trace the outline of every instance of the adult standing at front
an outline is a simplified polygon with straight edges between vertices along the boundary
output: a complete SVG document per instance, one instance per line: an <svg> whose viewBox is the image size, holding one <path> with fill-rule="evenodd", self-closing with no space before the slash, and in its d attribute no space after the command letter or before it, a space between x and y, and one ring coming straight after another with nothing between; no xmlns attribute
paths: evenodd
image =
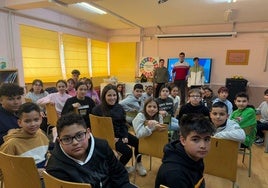
<svg viewBox="0 0 268 188"><path fill-rule="evenodd" d="M190 89L201 87L203 84L204 86L204 69L203 67L199 65L199 59L198 57L194 57L193 62L194 60L194 66L190 67L188 78L188 87L192 88Z"/></svg>
<svg viewBox="0 0 268 188"><path fill-rule="evenodd" d="M156 68L154 74L154 83L156 88L155 93L155 97L158 98L160 89L164 84L168 83L169 79L169 73L167 68L165 67L164 66L165 61L164 59L160 59L159 62L159 67Z"/></svg>
<svg viewBox="0 0 268 188"><path fill-rule="evenodd" d="M181 96L181 105L184 105L185 103L185 99L187 82L186 78L187 79L188 72L190 67L188 63L184 61L185 57L185 53L183 52L182 51L179 55L179 62L175 63L175 64L172 71L172 79L174 83L175 84L180 88Z"/></svg>

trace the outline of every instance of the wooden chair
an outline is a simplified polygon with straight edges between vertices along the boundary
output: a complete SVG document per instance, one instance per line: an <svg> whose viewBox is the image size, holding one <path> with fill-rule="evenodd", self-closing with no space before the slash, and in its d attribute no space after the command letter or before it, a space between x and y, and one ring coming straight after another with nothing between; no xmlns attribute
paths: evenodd
<svg viewBox="0 0 268 188"><path fill-rule="evenodd" d="M114 150L115 150L114 132L113 125L111 117L103 117L90 114L89 113L91 127L91 131L94 136L98 138L101 138L107 140L110 147Z"/></svg>
<svg viewBox="0 0 268 188"><path fill-rule="evenodd" d="M227 179L233 182L233 186L234 188L236 184L237 172L237 167L238 151L239 145L240 143L235 141L224 139L211 138L211 146L210 150L208 154L204 159L205 168L204 173L205 173L223 178Z"/></svg>
<svg viewBox="0 0 268 188"><path fill-rule="evenodd" d="M151 171L152 162L151 157L162 158L164 153L163 154L163 150L164 146L168 143L168 129L167 129L163 131L155 131L149 136L141 138L139 138L139 151L140 155L149 155L150 157L150 169ZM135 182L136 177L136 173L135 171L134 180L134 184ZM137 160L135 163L135 168L137 165Z"/></svg>
<svg viewBox="0 0 268 188"><path fill-rule="evenodd" d="M25 102L32 102L32 99L30 98L25 98Z"/></svg>
<svg viewBox="0 0 268 188"><path fill-rule="evenodd" d="M46 172L45 170L43 173L43 175L45 186L47 188L89 188L93 187L89 184L83 183L79 183L64 181L54 177Z"/></svg>
<svg viewBox="0 0 268 188"><path fill-rule="evenodd" d="M49 126L47 128L47 136L49 133L49 128L52 126L56 126L58 118L58 116L55 106L55 104L47 103L45 106L46 109L47 123Z"/></svg>
<svg viewBox="0 0 268 188"><path fill-rule="evenodd" d="M251 148L253 143L250 143L252 144L246 147L241 147L239 151L239 153L242 153L243 154L242 163L246 164L244 163L245 157L245 155L248 155L249 156L248 171L248 177L251 177L251 166L252 156L252 152ZM250 136L255 137L256 133L256 125L255 125L245 128L242 129L244 130L246 135L252 135Z"/></svg>
<svg viewBox="0 0 268 188"><path fill-rule="evenodd" d="M0 167L2 172L3 178L4 187L7 188L41 188L41 183L39 175L33 158L29 157L25 157L9 155L2 152L0 152Z"/></svg>

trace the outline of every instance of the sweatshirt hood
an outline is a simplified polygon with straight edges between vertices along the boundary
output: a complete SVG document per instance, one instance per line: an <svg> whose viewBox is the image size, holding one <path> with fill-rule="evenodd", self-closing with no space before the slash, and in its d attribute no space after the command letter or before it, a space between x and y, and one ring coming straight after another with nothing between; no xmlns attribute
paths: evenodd
<svg viewBox="0 0 268 188"><path fill-rule="evenodd" d="M13 138L32 138L37 136L38 135L37 133L33 135L27 133L21 128L16 128L18 129L13 129L9 130L8 134L5 136L3 138L5 142ZM36 132L41 131L40 129Z"/></svg>
<svg viewBox="0 0 268 188"><path fill-rule="evenodd" d="M179 164L186 167L186 168L199 171L201 165L204 168L203 159L201 159L197 161L195 161L188 156L185 151L183 146L180 142L179 140L175 141L174 141L166 145L164 149L164 156L162 162L164 163L168 163Z"/></svg>

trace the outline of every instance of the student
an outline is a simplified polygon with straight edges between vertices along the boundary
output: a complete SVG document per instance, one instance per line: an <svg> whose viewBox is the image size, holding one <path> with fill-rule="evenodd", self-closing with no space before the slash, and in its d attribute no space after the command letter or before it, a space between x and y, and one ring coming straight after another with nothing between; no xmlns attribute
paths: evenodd
<svg viewBox="0 0 268 188"><path fill-rule="evenodd" d="M261 116L260 120L258 121L257 122L257 131L255 144L260 145L262 145L264 141L264 135L263 131L266 130L268 130L268 89L266 89L264 93L264 100L259 106L256 110L257 110L257 114L260 114Z"/></svg>
<svg viewBox="0 0 268 188"><path fill-rule="evenodd" d="M149 136L151 135L153 131L160 130L158 131L165 130L166 128L166 126L160 124L163 124L163 118L159 113L159 108L158 104L156 100L152 98L148 98L150 99L147 99L144 105L143 112L138 113L136 117L133 119L132 123L135 133L136 137L139 138Z"/></svg>
<svg viewBox="0 0 268 188"><path fill-rule="evenodd" d="M66 93L67 86L67 82L64 80L59 80L56 82L56 86L58 90L58 92L56 93L52 93L48 95L47 96L42 98L37 101L37 104L45 106L45 104L50 103L55 104L55 106L58 116L60 117L63 107L67 99L71 97L71 96Z"/></svg>
<svg viewBox="0 0 268 188"><path fill-rule="evenodd" d="M95 105L94 101L89 97L85 95L88 89L86 83L84 82L77 82L76 86L75 90L76 88L77 95L73 97L67 99L62 110L62 113L60 114L66 114L70 112L74 112L75 110L83 117L85 121L87 126L90 128L90 124L89 115L92 111L92 110Z"/></svg>
<svg viewBox="0 0 268 188"><path fill-rule="evenodd" d="M128 132L128 128L126 122L125 112L123 108L119 103L118 105L118 94L115 86L111 84L107 84L103 89L101 99L101 104L93 108L92 113L92 114L100 116L111 117L112 119L114 130L115 141L115 145L116 151L120 152L122 155L119 160L125 166L129 161L132 157L132 150L129 146L129 145L134 147L134 153L136 157L139 155L138 148L139 142L137 138L133 135L129 133ZM141 176L145 176L147 173L141 162L141 156L137 158L137 162L138 162L136 169ZM126 167L129 173L135 170L134 168L130 167Z"/></svg>
<svg viewBox="0 0 268 188"><path fill-rule="evenodd" d="M25 98L31 99L32 102L37 103L38 100L42 98L47 96L49 93L47 91L43 90L43 84L42 80L38 79L34 79L32 83L32 87L29 91L25 96ZM42 130L46 131L47 129L47 120L45 112L47 110L41 105L38 106L41 108L42 123L40 127Z"/></svg>
<svg viewBox="0 0 268 188"><path fill-rule="evenodd" d="M75 81L71 78L70 77L67 81L67 93L72 96L76 96L76 92L75 87L76 84Z"/></svg>
<svg viewBox="0 0 268 188"><path fill-rule="evenodd" d="M194 57L193 60L194 62L194 66L190 67L188 77L188 87L192 88L190 89L197 88L198 88L202 86L203 84L204 86L204 69L203 67L199 65L199 59L198 57Z"/></svg>
<svg viewBox="0 0 268 188"><path fill-rule="evenodd" d="M203 97L203 101L204 105L208 107L208 108L210 111L213 103L213 102L216 98L216 96L214 96L212 89L206 86L204 86L200 88L204 91Z"/></svg>
<svg viewBox="0 0 268 188"><path fill-rule="evenodd" d="M170 91L170 95L169 96L173 101L174 106L173 107L174 113L174 117L176 117L178 115L180 107L180 96L178 94L178 89L179 89L177 85L176 87L176 85L172 83L173 84L171 84L168 86Z"/></svg>
<svg viewBox="0 0 268 188"><path fill-rule="evenodd" d="M155 94L155 98L159 97L159 92L161 87L167 83L168 83L169 79L169 73L167 68L165 66L164 68L165 61L164 59L160 59L159 62L159 67L156 68L154 72L154 76L153 76L156 89Z"/></svg>
<svg viewBox="0 0 268 188"><path fill-rule="evenodd" d="M149 85L145 87L145 92L143 92L140 101L141 99L141 105L143 109L144 105L144 104L147 99L153 97L153 86L151 85Z"/></svg>
<svg viewBox="0 0 268 188"><path fill-rule="evenodd" d="M106 141L101 139L95 138L91 133L84 120L80 115L73 113L62 115L58 121L57 126L58 138L47 164L46 171L53 176L62 180L81 183L90 183L94 188L109 187L118 187L127 188L136 187L130 184L128 174L124 167L117 159Z"/></svg>
<svg viewBox="0 0 268 188"><path fill-rule="evenodd" d="M72 79L76 82L74 83L78 82L80 74L80 71L76 69L74 69L74 71L73 69L71 73L72 75Z"/></svg>
<svg viewBox="0 0 268 188"><path fill-rule="evenodd" d="M3 144L3 136L5 136L10 129L19 128L18 123L17 124L18 117L16 115L20 105L22 104L22 96L24 93L24 89L21 87L15 84L11 83L3 83L0 88L0 104L1 102L0 109L0 145Z"/></svg>
<svg viewBox="0 0 268 188"><path fill-rule="evenodd" d="M135 84L133 90L132 94L129 94L126 98L119 102L120 106L121 104L125 112L137 113L141 111L142 109L141 102L141 98L143 90L143 85L141 84ZM127 122L131 124L134 117L127 114L126 118Z"/></svg>
<svg viewBox="0 0 268 188"><path fill-rule="evenodd" d="M96 104L100 104L100 101L98 93L94 90L93 83L91 79L87 78L83 81L86 83L87 87L87 91L86 96L90 97L95 103Z"/></svg>
<svg viewBox="0 0 268 188"><path fill-rule="evenodd" d="M210 148L210 142L211 136L214 132L214 127L210 121L205 117L201 114L190 114L183 117L180 122L180 139L166 145L164 149L164 156L162 160L162 164L159 169L156 177L155 184L155 188L159 188L161 184L168 187L177 188L195 188L193 187L203 188L205 187L204 176L203 178L204 166L203 159L207 154Z"/></svg>
<svg viewBox="0 0 268 188"><path fill-rule="evenodd" d="M218 90L218 97L212 102L214 103L219 101L223 102L227 105L228 109L228 112L229 116L232 114L233 110L233 106L232 104L227 98L229 94L229 89L226 87L220 87Z"/></svg>
<svg viewBox="0 0 268 188"><path fill-rule="evenodd" d="M244 142L243 143L242 147L246 146L247 147L251 146L255 139L256 131L256 124L257 124L256 120L256 116L255 109L251 107L248 106L249 100L249 98L247 94L243 92L239 92L241 93L236 94L234 102L238 109L233 112L230 117L230 119L236 121L245 132L246 134L246 138Z"/></svg>
<svg viewBox="0 0 268 188"><path fill-rule="evenodd" d="M186 80L190 66L188 65L190 64L184 61L185 57L185 53L183 52L182 51L179 55L179 60L178 62L174 64L174 67L172 71L172 79L173 83L177 85L180 90L181 94L181 104L184 105L185 103L186 90L187 82Z"/></svg>
<svg viewBox="0 0 268 188"><path fill-rule="evenodd" d="M38 79L34 79L32 83L32 87L29 91L25 96L25 98L28 98L32 100L32 102L36 103L40 98L46 97L49 93L43 89L43 84L42 80Z"/></svg>
<svg viewBox="0 0 268 188"><path fill-rule="evenodd" d="M123 100L125 98L124 93L124 89L123 84L117 84L117 90L119 98L119 101Z"/></svg>
<svg viewBox="0 0 268 188"><path fill-rule="evenodd" d="M245 134L244 130L240 128L239 124L237 123L233 120L228 119L229 115L228 114L228 108L226 104L222 102L217 102L213 104L212 107L210 114L210 118L212 122L216 128L216 132L214 135L214 137L219 138L232 140L243 143L245 140L246 135Z"/></svg>
<svg viewBox="0 0 268 188"><path fill-rule="evenodd" d="M40 113L40 109L38 105L32 102L28 102L21 105L18 111L18 118L19 116L18 123L20 128L10 130L4 138L4 142L1 146L0 151L7 154L34 158L35 163L39 171L43 170L46 163L47 158L47 154L49 146L49 141L46 135L41 131L40 127L42 120Z"/></svg>
<svg viewBox="0 0 268 188"><path fill-rule="evenodd" d="M169 115L171 116L171 121L169 125L169 130L176 131L178 131L179 127L179 123L177 119L173 117L174 115L174 107L173 100L169 97L169 89L167 85L163 85L160 89L159 98L156 99L158 103L159 107L159 112L163 117L164 118Z"/></svg>
<svg viewBox="0 0 268 188"><path fill-rule="evenodd" d="M209 109L201 103L202 95L200 89L195 89L197 88L189 90L188 94L189 102L181 107L180 111L177 117L178 120L185 114L195 113L202 114L205 116L209 117Z"/></svg>

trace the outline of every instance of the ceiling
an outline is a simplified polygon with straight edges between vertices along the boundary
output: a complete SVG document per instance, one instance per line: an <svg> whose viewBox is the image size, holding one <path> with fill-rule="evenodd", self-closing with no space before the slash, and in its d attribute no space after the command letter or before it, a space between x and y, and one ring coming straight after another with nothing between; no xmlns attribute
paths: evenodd
<svg viewBox="0 0 268 188"><path fill-rule="evenodd" d="M227 3L226 0L169 0L159 5L158 0L83 0L85 2L89 2L108 12L106 15L102 15L86 12L71 4L67 6L60 6L55 3L50 2L55 0L38 0L41 1L49 1L50 3L43 3L40 8L47 8L54 11L69 15L76 18L93 23L107 29L123 29L139 27L141 28L156 27L160 28L170 26L196 25L219 24L233 22L237 23L258 22L268 22L268 0L236 0L236 2L231 3ZM71 3L82 0L59 0ZM35 8L29 4L28 8ZM5 0L9 2L16 0Z"/></svg>

